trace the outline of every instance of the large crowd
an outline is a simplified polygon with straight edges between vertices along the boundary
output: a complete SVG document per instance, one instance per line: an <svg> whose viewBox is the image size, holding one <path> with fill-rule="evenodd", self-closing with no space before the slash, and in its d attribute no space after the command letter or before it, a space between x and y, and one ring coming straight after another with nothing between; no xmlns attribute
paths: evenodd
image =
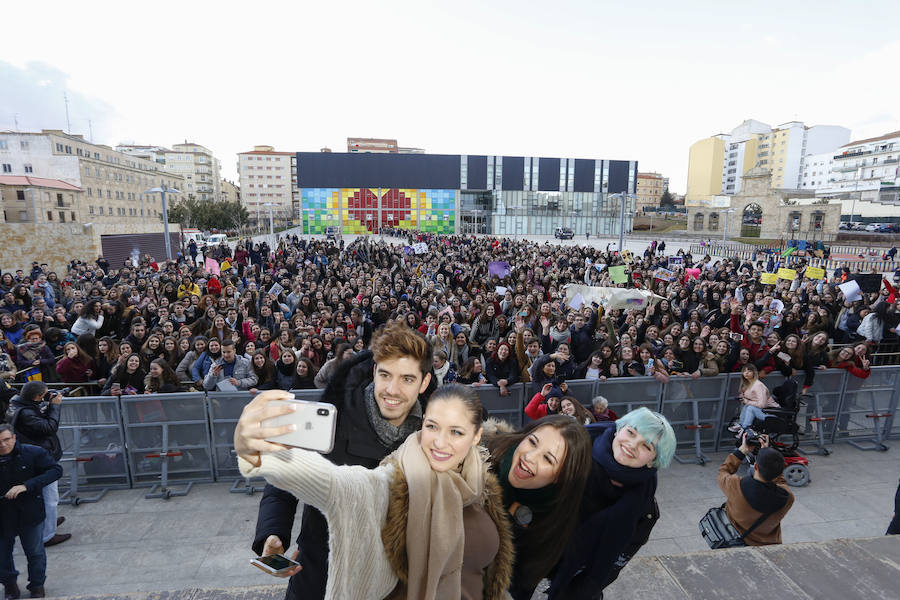
<svg viewBox="0 0 900 600"><path fill-rule="evenodd" d="M494 238L396 233L388 239L361 237L351 243L283 237L274 248L248 241L202 249L191 243L172 261L132 258L121 265L73 260L63 278L36 261L32 270L0 273L0 391L9 425L0 425L0 466L0 478L9 489L0 517L12 524L0 534L0 577L9 597L18 597L11 547L17 533L27 551L31 597L42 597L47 547L72 537L56 533L60 447L57 433L62 396L48 391L46 383L62 383L104 395L168 393L191 390L249 390L253 395L235 430L235 448L242 474L267 478L252 550L261 555L286 554L299 499L305 506L295 565L274 574L291 577L287 598L529 598L541 578L548 578L550 598L597 598L646 540L659 515L654 499L658 470L670 464L676 437L666 418L643 407L619 417L602 394L585 406L568 394L568 381L645 376L664 382L740 372L742 411L733 424L738 446L721 467L718 481L727 499L723 518L745 533L733 543L753 545L781 543L780 521L794 500L782 476L785 460L764 438L758 452L747 445L754 428L777 403L761 379L777 371L809 388L820 369L837 368L867 378L874 358L896 348L900 303L894 282L869 273L821 272L791 252L750 261L666 252L665 242L652 242L641 255L591 247ZM292 429L267 426L268 418L290 414L286 390L323 389L323 400L337 408L337 424L326 457L271 441ZM517 432L491 419L471 388L491 384L504 396L519 382L529 389L524 411L533 421ZM756 454L756 470L742 479L734 473L749 453ZM384 552L371 552L380 535Z"/></svg>
<svg viewBox="0 0 900 600"><path fill-rule="evenodd" d="M865 377L877 347L896 344L900 302L892 281L849 302L837 285L855 277L845 268L820 279L805 279L805 260L793 256L754 262L693 256L679 249L675 265L662 243L649 245L641 257L585 246L562 246L510 239L434 236L414 232L407 244L362 238L348 244L284 237L275 249L245 241L233 250L227 245L179 253L177 261L157 262L150 256L112 266L101 257L92 263L73 260L63 277L35 261L31 272L5 272L0 277L0 374L5 381L89 383L102 395L222 389L257 390L323 388L339 363L367 348L374 330L391 320L400 320L425 335L434 349L434 372L441 383L492 384L505 393L515 382L533 383L529 397L551 382L556 390L566 380L642 376L696 378L737 371L752 363L763 377L773 371L802 373L806 387L812 384L816 369L833 366ZM567 284L647 289L656 300L638 310L609 310L595 302L575 306L565 298ZM762 284L759 275L782 267L795 268L796 279ZM610 267L625 265L627 283L611 283ZM489 263L508 263L508 273L491 273ZM411 253L414 244L427 245L427 253Z"/></svg>

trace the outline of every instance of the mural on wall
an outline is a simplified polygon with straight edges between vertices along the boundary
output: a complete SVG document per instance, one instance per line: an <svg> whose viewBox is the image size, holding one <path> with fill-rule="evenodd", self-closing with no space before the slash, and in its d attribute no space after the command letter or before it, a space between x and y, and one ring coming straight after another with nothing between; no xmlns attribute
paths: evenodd
<svg viewBox="0 0 900 600"><path fill-rule="evenodd" d="M327 227L340 227L342 232L348 234L363 234L376 231L381 227L392 227L404 229L413 229L442 234L453 234L455 227L455 190L436 190L357 188L303 188L302 194L303 230L305 234L324 234Z"/></svg>

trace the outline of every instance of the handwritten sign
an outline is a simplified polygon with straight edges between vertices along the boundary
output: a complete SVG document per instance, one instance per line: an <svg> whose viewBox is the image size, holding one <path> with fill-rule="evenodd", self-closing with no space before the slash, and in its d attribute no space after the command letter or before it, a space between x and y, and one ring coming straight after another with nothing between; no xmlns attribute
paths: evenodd
<svg viewBox="0 0 900 600"><path fill-rule="evenodd" d="M796 278L796 270L782 267L778 269L777 276L778 279L783 279L787 280L792 281Z"/></svg>
<svg viewBox="0 0 900 600"><path fill-rule="evenodd" d="M654 274L654 277L663 281L672 281L676 278L676 274L671 270L659 267Z"/></svg>
<svg viewBox="0 0 900 600"><path fill-rule="evenodd" d="M612 282L617 284L622 283L627 283L628 279L627 275L625 273L625 267L620 265L620 266L609 267L608 271Z"/></svg>
<svg viewBox="0 0 900 600"><path fill-rule="evenodd" d="M778 277L776 273L762 273L760 276L760 283L767 285L773 285L777 284Z"/></svg>
<svg viewBox="0 0 900 600"><path fill-rule="evenodd" d="M805 272L805 277L812 279L825 279L825 274L824 269L820 268L812 267L808 267Z"/></svg>

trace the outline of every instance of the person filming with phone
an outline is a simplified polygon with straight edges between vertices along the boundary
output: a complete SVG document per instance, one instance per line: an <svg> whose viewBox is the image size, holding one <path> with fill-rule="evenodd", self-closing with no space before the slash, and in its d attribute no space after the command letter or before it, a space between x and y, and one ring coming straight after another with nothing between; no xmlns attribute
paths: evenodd
<svg viewBox="0 0 900 600"><path fill-rule="evenodd" d="M25 383L20 394L12 399L5 419L13 428L18 440L22 443L41 447L48 452L51 458L58 463L63 453L58 434L61 406L66 389L56 392L51 391L45 383L37 381ZM73 534L57 534L57 528L66 518L58 516L59 495L57 482L55 480L42 488L45 510L45 516L42 533L42 540L45 546L52 546L69 540Z"/></svg>
<svg viewBox="0 0 900 600"><path fill-rule="evenodd" d="M432 348L422 335L394 321L374 335L370 349L342 363L323 392L321 401L334 405L337 410L334 449L324 456L336 465L359 465L372 470L422 425L422 402L433 388L432 375ZM324 599L329 578L329 527L322 512L309 504L303 506L302 525L298 540L298 549L290 556L301 564L278 575L291 577L285 600ZM260 504L253 550L258 555L284 554L289 546L298 501L294 494L267 484ZM286 413L285 409L266 408L269 402L280 395L261 394L246 406L236 427L235 446L239 454L252 455L281 448L264 440L274 433L261 426L261 421Z"/></svg>

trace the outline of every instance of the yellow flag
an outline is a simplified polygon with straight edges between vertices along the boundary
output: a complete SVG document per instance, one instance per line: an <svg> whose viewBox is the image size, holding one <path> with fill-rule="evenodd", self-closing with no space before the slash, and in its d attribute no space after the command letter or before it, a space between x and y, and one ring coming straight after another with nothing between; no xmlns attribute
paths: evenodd
<svg viewBox="0 0 900 600"><path fill-rule="evenodd" d="M825 274L824 269L820 268L812 267L808 267L805 272L805 277L811 279L825 279Z"/></svg>
<svg viewBox="0 0 900 600"><path fill-rule="evenodd" d="M784 268L779 268L777 275L777 279L783 279L791 281L796 278L796 272L794 269Z"/></svg>
<svg viewBox="0 0 900 600"><path fill-rule="evenodd" d="M769 285L776 285L778 277L775 273L762 273L760 276L760 280L762 284Z"/></svg>

